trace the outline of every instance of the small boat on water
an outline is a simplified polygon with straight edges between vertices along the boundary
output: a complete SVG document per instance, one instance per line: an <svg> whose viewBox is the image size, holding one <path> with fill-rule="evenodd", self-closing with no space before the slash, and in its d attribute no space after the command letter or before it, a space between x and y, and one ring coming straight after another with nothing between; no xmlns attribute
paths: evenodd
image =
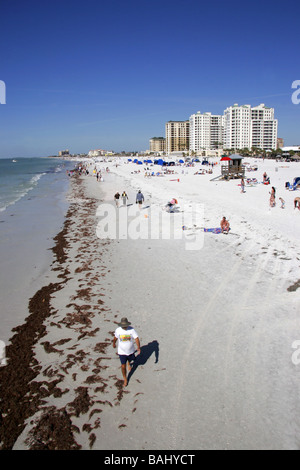
<svg viewBox="0 0 300 470"><path fill-rule="evenodd" d="M12 162L17 162L17 160L12 160Z"/></svg>

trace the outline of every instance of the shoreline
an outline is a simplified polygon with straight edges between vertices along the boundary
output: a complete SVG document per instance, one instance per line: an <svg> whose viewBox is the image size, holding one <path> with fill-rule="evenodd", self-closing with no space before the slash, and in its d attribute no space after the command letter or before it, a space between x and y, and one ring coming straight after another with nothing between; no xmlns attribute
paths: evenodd
<svg viewBox="0 0 300 470"><path fill-rule="evenodd" d="M52 250L55 257L51 267L52 281L38 290L29 301L29 315L23 324L13 329L14 334L6 348L6 353L8 365L0 370L0 377L3 385L1 393L1 405L2 425L0 431L1 449L12 449L21 433L26 427L26 421L36 413L50 396L59 397L64 393L58 386L62 380L58 370L51 373L51 365L42 373L43 365L37 359L38 355L35 349L40 343L47 355L58 350L48 342L39 343L48 334L46 323L50 321L50 328L55 324L51 320L55 314L52 303L55 296L70 280L70 272L66 266L69 261L68 250L72 236L70 226L75 223L78 211L83 207L78 208L78 203L80 199L82 204L94 205L95 201L85 198L80 186L83 181L72 179L73 186L79 184L76 189L72 188L70 206L66 215L63 228L54 238L55 245ZM73 438L73 426L67 412L63 410L54 410L50 405L50 409L46 407L40 425L35 426L35 434L30 438L34 442L25 444L25 448L34 449L76 449L80 448ZM69 324L77 326L82 336L92 334L85 331L85 326L89 326L87 316L82 309L74 304L75 313L70 314ZM74 405L75 414L80 414L80 408L84 410L89 403L89 399L86 393L87 388L78 388L77 404L75 398ZM53 419L58 423L58 435L42 436L45 416L50 426ZM86 299L86 292L82 289L78 296ZM84 264L78 271L90 270ZM69 340L55 341L55 346ZM38 377L44 373L44 380L39 382ZM47 377L55 376L56 380L47 381ZM41 444L41 439L45 439L45 443ZM78 362L83 362L80 356ZM71 203L73 198L76 203ZM106 346L103 342L102 349Z"/></svg>
<svg viewBox="0 0 300 470"><path fill-rule="evenodd" d="M96 237L97 208L101 201L113 202L114 190L131 188L132 198L135 191L131 178L122 175L109 174L102 185L92 176L72 177L68 211L63 228L54 239L51 279L29 300L30 315L25 324L18 327L7 352L11 359L7 367L0 369L0 379L7 383L1 440L3 448L16 450L33 449L212 449L297 448L297 434L293 431L300 423L294 411L299 409L297 397L299 386L295 367L291 362L291 345L298 327L297 308L300 290L286 291L293 282L282 279L276 269L271 277L265 274L283 263L272 252L272 246L264 259L242 251L242 238L206 237L204 249L190 254L184 248L184 240L101 240ZM114 329L122 316L127 316L139 333L143 352L141 359L125 391L118 358L111 346ZM54 433L50 426L56 421ZM153 206L158 202L152 197Z"/></svg>
<svg viewBox="0 0 300 470"><path fill-rule="evenodd" d="M28 300L42 286L43 278L46 276L53 258L51 250L53 243L53 237L61 230L68 207L66 197L69 182L62 171L43 175L36 186L32 187L28 193L1 213L1 242L0 261L1 267L0 278L2 306L0 328L0 339L7 343L12 333L12 328L22 323L29 312L27 308Z"/></svg>

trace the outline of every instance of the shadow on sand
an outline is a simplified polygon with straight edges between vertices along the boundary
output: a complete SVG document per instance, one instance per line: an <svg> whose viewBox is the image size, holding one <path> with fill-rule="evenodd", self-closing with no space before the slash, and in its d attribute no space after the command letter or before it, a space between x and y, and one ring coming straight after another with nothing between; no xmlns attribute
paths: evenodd
<svg viewBox="0 0 300 470"><path fill-rule="evenodd" d="M140 354L137 356L127 377L128 383L134 373L140 365L145 365L146 363L153 353L155 354L155 363L158 363L159 353L159 343L155 340L143 346L142 345Z"/></svg>

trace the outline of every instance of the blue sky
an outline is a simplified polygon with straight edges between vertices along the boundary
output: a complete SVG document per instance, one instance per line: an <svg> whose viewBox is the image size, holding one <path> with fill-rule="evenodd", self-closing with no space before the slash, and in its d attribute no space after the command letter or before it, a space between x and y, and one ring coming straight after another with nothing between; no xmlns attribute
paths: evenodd
<svg viewBox="0 0 300 470"><path fill-rule="evenodd" d="M254 0L245 6L239 1L152 0L147 1L45 0L0 0L1 27L0 32L0 79L6 83L6 104L0 105L0 157L43 156L57 154L59 150L67 148L73 153L87 152L92 149L101 148L118 151L144 150L148 148L151 136L165 136L165 122L171 120L184 120L197 111L222 114L224 109L234 103L256 105L262 103L275 108L275 116L279 121L278 137L283 137L286 145L300 145L300 106L292 103L292 82L300 79L299 47L300 43L299 21L300 5L297 1Z"/></svg>

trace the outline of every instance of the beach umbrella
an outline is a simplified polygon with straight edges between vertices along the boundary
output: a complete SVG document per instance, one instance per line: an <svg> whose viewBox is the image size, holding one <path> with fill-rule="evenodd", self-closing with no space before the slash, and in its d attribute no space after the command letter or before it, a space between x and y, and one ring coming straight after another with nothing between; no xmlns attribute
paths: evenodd
<svg viewBox="0 0 300 470"><path fill-rule="evenodd" d="M230 161L231 159L231 158L227 156L223 156L220 161Z"/></svg>
<svg viewBox="0 0 300 470"><path fill-rule="evenodd" d="M300 182L300 177L295 177L297 178L294 178L293 184L296 185L298 185Z"/></svg>

